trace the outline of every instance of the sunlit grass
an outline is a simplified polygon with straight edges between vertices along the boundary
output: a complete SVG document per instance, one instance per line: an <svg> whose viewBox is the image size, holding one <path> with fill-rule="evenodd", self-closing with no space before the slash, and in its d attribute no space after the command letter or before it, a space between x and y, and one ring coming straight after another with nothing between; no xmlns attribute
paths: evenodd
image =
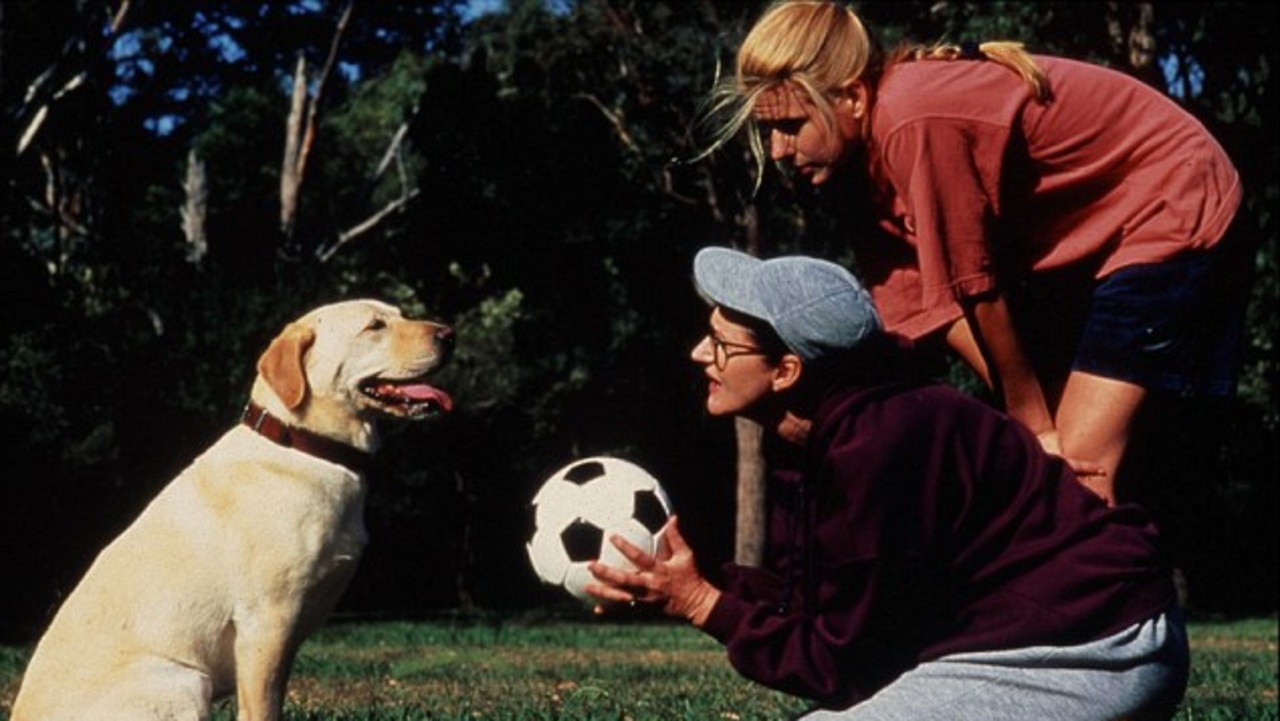
<svg viewBox="0 0 1280 721"><path fill-rule="evenodd" d="M299 658L290 692L292 718L394 719L779 719L804 707L796 701L758 687L738 677L715 642L687 628L669 624L608 624L585 621L530 625L515 623L464 625L397 623L329 627L310 641ZM368 715L376 708L389 715Z"/></svg>
<svg viewBox="0 0 1280 721"><path fill-rule="evenodd" d="M1277 702L1277 620L1273 618L1225 623L1192 623L1188 631L1192 648L1192 668L1187 700L1178 718L1184 721L1225 721L1237 719L1265 719L1272 721L1278 719Z"/></svg>
<svg viewBox="0 0 1280 721"><path fill-rule="evenodd" d="M805 708L802 702L751 684L734 673L717 643L688 627L666 623L603 623L584 617L580 619L533 621L497 618L383 622L333 623L314 636L301 649L290 686L286 718L292 721L520 720L541 721L684 719L724 720L783 719ZM1178 721L1277 721L1277 620L1268 618L1229 622L1192 623L1193 666L1191 684ZM6 720L28 649L0 647L0 720ZM231 704L224 704L214 717L222 721L235 718Z"/></svg>

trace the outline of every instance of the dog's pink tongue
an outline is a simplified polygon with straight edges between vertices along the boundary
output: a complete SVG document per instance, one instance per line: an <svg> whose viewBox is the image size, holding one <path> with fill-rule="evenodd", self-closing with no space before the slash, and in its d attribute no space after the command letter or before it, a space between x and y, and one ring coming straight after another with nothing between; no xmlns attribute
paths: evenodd
<svg viewBox="0 0 1280 721"><path fill-rule="evenodd" d="M451 411L453 404L451 397L448 393L427 384L405 384L401 385L384 385L380 391L400 396L415 402L435 402L446 412Z"/></svg>

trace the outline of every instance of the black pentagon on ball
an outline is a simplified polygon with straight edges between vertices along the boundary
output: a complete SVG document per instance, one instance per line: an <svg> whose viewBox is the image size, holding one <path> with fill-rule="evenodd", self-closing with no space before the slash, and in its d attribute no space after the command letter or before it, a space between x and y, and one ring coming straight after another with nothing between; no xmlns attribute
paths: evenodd
<svg viewBox="0 0 1280 721"><path fill-rule="evenodd" d="M605 469L602 463L595 461L588 461L576 465L572 467L564 474L563 478L567 481L581 486L592 480L605 475Z"/></svg>
<svg viewBox="0 0 1280 721"><path fill-rule="evenodd" d="M634 507L634 519L646 528L651 534L655 534L660 530L667 520L668 516L667 512L656 493L651 490L641 490L635 492Z"/></svg>
<svg viewBox="0 0 1280 721"><path fill-rule="evenodd" d="M604 530L595 525L582 519L577 519L566 527L561 533L561 541L568 556L572 562L579 563L597 559L600 553L604 539Z"/></svg>

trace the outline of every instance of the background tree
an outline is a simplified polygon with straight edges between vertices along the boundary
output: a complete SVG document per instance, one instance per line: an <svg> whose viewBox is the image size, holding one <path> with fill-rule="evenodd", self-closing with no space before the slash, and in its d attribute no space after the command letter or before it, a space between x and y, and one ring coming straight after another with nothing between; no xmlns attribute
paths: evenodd
<svg viewBox="0 0 1280 721"><path fill-rule="evenodd" d="M668 487L708 565L751 554L749 533L737 544L730 516L737 449L733 427L702 417L702 384L686 355L705 330L704 309L687 282L692 254L704 244L734 245L763 255L797 250L851 263L836 185L816 193L772 171L757 192L744 147L735 144L697 163L700 105L763 2L510 1L498 12L472 19L461 2L204 0L188 3L4 0L0 7L0 170L5 186L0 213L0 459L6 497L0 521L0 635L25 639L39 629L103 543L122 528L163 483L238 416L249 386L253 358L285 321L313 304L351 295L376 295L455 324L460 345L447 379L459 409L442 423L395 430L367 512L373 543L342 607L351 612L410 613L426 609L527 608L560 600L532 578L523 551L526 503L545 474L578 455L623 454L652 470ZM1148 494L1176 530L1197 610L1275 610L1276 353L1276 268L1275 11L1251 3L863 2L858 8L887 41L1011 37L1040 50L1106 62L1164 87L1214 129L1246 176L1245 230L1259 240L1247 364L1239 398L1215 408L1174 404L1150 414L1166 443L1137 454L1158 481ZM290 230L281 228L282 163L298 57L304 58L317 123ZM1212 443L1193 441L1207 424L1227 430ZM315 84L335 47L322 93Z"/></svg>

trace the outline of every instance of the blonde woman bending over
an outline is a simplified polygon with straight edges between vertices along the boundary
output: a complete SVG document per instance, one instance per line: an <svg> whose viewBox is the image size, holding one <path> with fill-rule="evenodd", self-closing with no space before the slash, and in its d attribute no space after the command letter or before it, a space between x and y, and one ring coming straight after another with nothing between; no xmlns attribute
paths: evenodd
<svg viewBox="0 0 1280 721"><path fill-rule="evenodd" d="M880 52L858 16L844 5L827 2L782 2L769 8L749 33L738 52L736 77L717 95L718 145L747 127L762 172L766 161L786 162L817 187L841 171L859 174L846 202L867 204L876 232L860 233L853 243L858 264L888 330L918 341L943 340L995 390L1008 412L1034 432L1046 450L1068 460L1083 482L1109 503L1116 503L1116 477L1137 411L1150 392L1223 395L1234 393L1248 276L1249 243L1223 242L1241 199L1240 177L1221 147L1198 121L1165 95L1122 73L1070 59L1030 55L1018 43L994 42ZM1070 304L1070 294L1044 296L1048 287L1067 287L1085 302L1078 323L1050 322L1038 317Z"/></svg>

